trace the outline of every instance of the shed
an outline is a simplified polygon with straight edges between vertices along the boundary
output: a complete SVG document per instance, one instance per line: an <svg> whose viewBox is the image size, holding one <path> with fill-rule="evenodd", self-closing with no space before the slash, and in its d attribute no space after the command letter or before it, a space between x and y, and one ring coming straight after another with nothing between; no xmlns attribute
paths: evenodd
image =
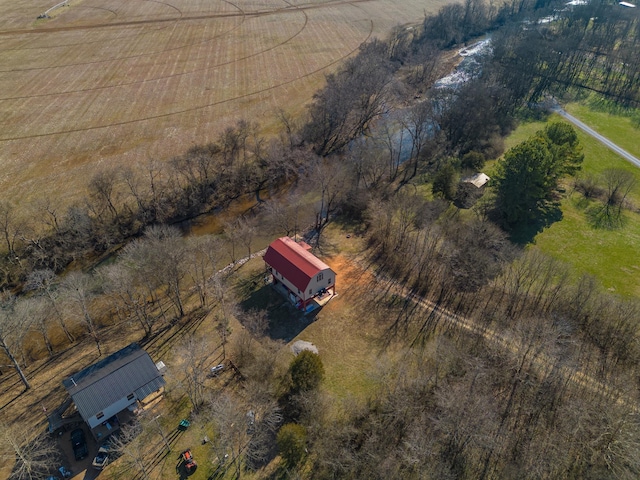
<svg viewBox="0 0 640 480"><path fill-rule="evenodd" d="M491 179L485 174L481 172L475 174L461 179L461 182L465 183L469 183L473 185L478 188L482 187Z"/></svg>

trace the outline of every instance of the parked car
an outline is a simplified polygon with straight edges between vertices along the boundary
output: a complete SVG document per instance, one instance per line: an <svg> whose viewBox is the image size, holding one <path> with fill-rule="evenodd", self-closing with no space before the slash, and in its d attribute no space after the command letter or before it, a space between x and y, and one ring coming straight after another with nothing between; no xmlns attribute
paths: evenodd
<svg viewBox="0 0 640 480"><path fill-rule="evenodd" d="M255 433L255 424L256 416L254 411L250 410L246 415L247 421L247 434L252 435Z"/></svg>
<svg viewBox="0 0 640 480"><path fill-rule="evenodd" d="M105 442L99 447L98 452L94 459L92 463L92 467L98 470L101 470L106 467L109 462L110 444L109 442Z"/></svg>
<svg viewBox="0 0 640 480"><path fill-rule="evenodd" d="M73 448L74 456L76 461L81 460L88 455L88 449L84 433L82 429L78 428L71 432L71 440Z"/></svg>
<svg viewBox="0 0 640 480"><path fill-rule="evenodd" d="M209 376L214 377L224 370L225 366L224 364L219 364L211 368L210 371Z"/></svg>

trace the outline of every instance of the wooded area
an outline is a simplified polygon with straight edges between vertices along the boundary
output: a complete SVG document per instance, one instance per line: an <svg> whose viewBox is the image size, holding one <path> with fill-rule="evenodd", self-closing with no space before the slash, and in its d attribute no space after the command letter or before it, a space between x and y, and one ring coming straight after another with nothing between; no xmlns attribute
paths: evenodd
<svg viewBox="0 0 640 480"><path fill-rule="evenodd" d="M588 4L565 9L546 2L513 2L499 7L471 0L443 7L437 15L426 17L419 29L398 28L389 40L368 42L334 74L314 97L304 120L279 112L282 128L278 138L263 138L257 125L240 120L212 144L195 147L165 164L150 160L143 176L128 170L96 172L85 201L60 212L52 200L33 207L32 222L25 222L10 202L0 203L0 228L4 240L0 308L0 347L27 390L31 387L24 371L44 356L53 356L88 335L101 356L104 327L121 321L138 325L141 338L153 339L160 329L196 312L215 312L219 339L186 336L175 350L184 376L174 394L186 398L194 420L216 434L210 453L221 466L229 454L234 461L210 475L241 477L245 471L259 472L280 453L283 463L267 478L629 478L640 476L640 420L637 409L640 353L640 302L604 291L594 279L512 241L511 235L521 227L553 220L567 178L579 171L583 156L575 131L567 124L556 122L504 153L503 139L524 114L544 115L530 105L546 96L587 88L625 106L638 106L640 82L636 49L640 36L638 14L614 5ZM367 246L360 258L373 278L361 294L368 309L361 314L381 316L379 341L401 346L402 354L375 372L375 387L365 401L344 402L337 408L322 387L324 368L320 356L305 351L284 368L276 362L280 341L270 338L268 312L243 308L224 265L252 255L256 236L307 234L307 240L321 246L325 227L336 219L354 228ZM233 363L241 374L242 392L206 394L204 361L213 341L225 345L231 316L244 326L235 343ZM491 31L492 51L484 56L479 73L455 88L435 87L449 48L466 42ZM600 179L578 179L576 187L583 195L602 199L601 222L616 225L633 184L613 170ZM255 198L255 207L225 222L217 235L187 236L179 229L201 214L220 214L237 200ZM458 181L504 154L485 195ZM144 455L120 462L120 478L148 477ZM129 443L159 434L150 420L132 428ZM50 445L38 437L24 457L36 464ZM25 460L19 458L12 478L27 478ZM5 440L10 458L20 457L21 447ZM247 429L247 409L258 419ZM554 22L538 22L553 11Z"/></svg>

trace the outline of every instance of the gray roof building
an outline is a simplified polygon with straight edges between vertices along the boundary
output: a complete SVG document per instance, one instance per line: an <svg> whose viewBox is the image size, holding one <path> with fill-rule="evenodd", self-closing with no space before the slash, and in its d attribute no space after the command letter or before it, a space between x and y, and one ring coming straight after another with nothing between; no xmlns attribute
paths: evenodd
<svg viewBox="0 0 640 480"><path fill-rule="evenodd" d="M93 429L106 421L113 416L160 389L165 385L165 381L147 352L142 349L136 342L130 345L64 380L63 384L71 397L78 411L87 424Z"/></svg>

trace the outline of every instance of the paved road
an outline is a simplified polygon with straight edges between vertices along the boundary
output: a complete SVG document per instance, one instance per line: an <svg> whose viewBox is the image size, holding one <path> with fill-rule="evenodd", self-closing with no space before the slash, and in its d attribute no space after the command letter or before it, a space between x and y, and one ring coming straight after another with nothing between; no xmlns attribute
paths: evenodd
<svg viewBox="0 0 640 480"><path fill-rule="evenodd" d="M640 159L639 159L615 144L605 137L598 133L587 125L568 113L560 107L556 106L552 110L563 117L588 134L636 166L636 167L640 168Z"/></svg>

